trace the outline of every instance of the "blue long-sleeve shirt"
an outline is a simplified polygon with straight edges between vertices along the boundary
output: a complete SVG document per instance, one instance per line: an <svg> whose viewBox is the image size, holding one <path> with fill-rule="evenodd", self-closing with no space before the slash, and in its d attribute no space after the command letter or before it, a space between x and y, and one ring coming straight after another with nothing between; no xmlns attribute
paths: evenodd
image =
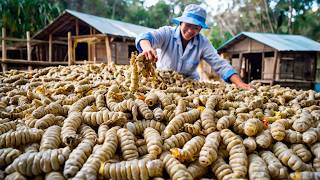
<svg viewBox="0 0 320 180"><path fill-rule="evenodd" d="M221 58L217 53L217 51L211 44L208 39L199 33L199 34L189 41L184 51L183 50L181 38L180 33L180 26L175 27L165 26L152 32L144 33L140 34L136 39L136 46L139 51L142 52L140 45L140 41L144 39L149 40L152 47L156 49L160 49L160 53L158 53L158 60L156 64L158 70L171 70L176 71L183 74L188 77L195 79L199 79L199 75L196 70L197 67L201 59L204 59L223 80L230 83L229 78L234 74L236 74L236 70L225 60Z"/></svg>

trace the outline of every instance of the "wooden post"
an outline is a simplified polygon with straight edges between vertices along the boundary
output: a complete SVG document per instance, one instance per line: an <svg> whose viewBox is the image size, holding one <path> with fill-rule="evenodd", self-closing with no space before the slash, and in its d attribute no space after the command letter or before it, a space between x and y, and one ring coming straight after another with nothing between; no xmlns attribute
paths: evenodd
<svg viewBox="0 0 320 180"><path fill-rule="evenodd" d="M91 49L92 49L91 46L92 48L90 41L88 43L88 61L91 62L92 60L92 56ZM93 30L91 26L90 27L90 35L92 35L92 30Z"/></svg>
<svg viewBox="0 0 320 180"><path fill-rule="evenodd" d="M31 45L30 36L30 32L28 31L26 32L27 40L27 61L30 62L31 62ZM32 66L30 64L28 67L29 72L30 71L32 70Z"/></svg>
<svg viewBox="0 0 320 180"><path fill-rule="evenodd" d="M7 60L6 45L5 39L6 37L6 29L4 28L2 28L2 64L1 62L2 67L2 71L5 72L7 71L7 64L4 62Z"/></svg>
<svg viewBox="0 0 320 180"><path fill-rule="evenodd" d="M239 58L240 63L239 74L241 78L244 78L244 74L242 66L243 62L243 53L240 53Z"/></svg>
<svg viewBox="0 0 320 180"><path fill-rule="evenodd" d="M76 37L77 36L79 35L79 23L77 18L75 21Z"/></svg>
<svg viewBox="0 0 320 180"><path fill-rule="evenodd" d="M93 42L93 53L92 51L93 57L93 63L96 64L96 45L94 41ZM93 30L93 34L97 33L96 32L94 28Z"/></svg>
<svg viewBox="0 0 320 180"><path fill-rule="evenodd" d="M278 51L275 51L274 54L274 61L273 68L273 72L272 77L273 75L271 85L273 85L276 78L277 69L278 59Z"/></svg>
<svg viewBox="0 0 320 180"><path fill-rule="evenodd" d="M88 46L88 61L91 61L91 55L92 57L91 52L91 43L89 42L87 42Z"/></svg>
<svg viewBox="0 0 320 180"><path fill-rule="evenodd" d="M261 80L265 79L264 78L264 76L265 72L264 74L265 68L264 60L265 56L264 50L262 53L261 66L262 66L261 69Z"/></svg>
<svg viewBox="0 0 320 180"><path fill-rule="evenodd" d="M73 57L72 52L72 48L73 50L72 45L72 41L71 32L68 32L68 64L69 66L74 64L73 58L72 55Z"/></svg>
<svg viewBox="0 0 320 180"><path fill-rule="evenodd" d="M114 45L115 51L114 50L115 54L114 64L117 64L118 60L118 56L117 43L114 43L115 47Z"/></svg>
<svg viewBox="0 0 320 180"><path fill-rule="evenodd" d="M106 52L107 62L108 65L111 64L112 60L111 52L110 43L108 36L106 36L105 39Z"/></svg>
<svg viewBox="0 0 320 180"><path fill-rule="evenodd" d="M49 34L49 59L48 57L50 63L51 61L52 63L52 34Z"/></svg>

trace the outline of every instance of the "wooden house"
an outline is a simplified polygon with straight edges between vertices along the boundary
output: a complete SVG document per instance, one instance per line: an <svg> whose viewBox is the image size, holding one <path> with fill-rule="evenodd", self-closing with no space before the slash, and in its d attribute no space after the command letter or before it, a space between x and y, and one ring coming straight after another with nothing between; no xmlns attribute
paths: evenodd
<svg viewBox="0 0 320 180"><path fill-rule="evenodd" d="M48 40L57 40L68 41L68 32L71 32L72 46L72 60L76 62L79 61L87 61L97 63L114 61L117 64L127 64L129 63L128 59L133 51L136 51L134 42L137 35L143 32L149 31L153 29L133 24L91 15L70 10L66 10L63 14L58 17L55 21L33 36L33 39ZM52 61L57 60L65 59L68 48L67 46L61 47L52 47ZM38 55L50 60L49 55L49 47L38 45L39 51L43 51ZM69 49L70 51L70 44Z"/></svg>
<svg viewBox="0 0 320 180"><path fill-rule="evenodd" d="M312 89L320 80L320 43L300 35L293 35L250 32L242 32L226 42L216 50L233 65L237 70L242 78L245 82L258 81L267 84L279 84L283 86L287 86L302 89Z"/></svg>
<svg viewBox="0 0 320 180"><path fill-rule="evenodd" d="M70 10L66 10L50 24L45 27L30 38L30 33L26 40L17 40L17 38L9 38L5 36L5 29L2 30L1 65L3 66L2 70L11 69L6 66L29 66L36 67L41 66L82 64L89 63L108 63L113 62L116 64L129 64L129 57L131 56L131 52L136 51L135 44L135 38L141 33L150 31L154 29L119 21L96 16ZM27 42L27 45L21 46L21 42L18 48L6 42L6 41L18 41ZM14 51L19 52L19 54L14 53ZM12 53L14 57L10 55Z"/></svg>

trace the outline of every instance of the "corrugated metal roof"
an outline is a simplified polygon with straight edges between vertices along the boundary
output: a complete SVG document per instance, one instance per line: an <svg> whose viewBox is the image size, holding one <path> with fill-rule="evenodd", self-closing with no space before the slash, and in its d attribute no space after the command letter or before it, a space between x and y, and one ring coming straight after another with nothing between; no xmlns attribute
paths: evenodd
<svg viewBox="0 0 320 180"><path fill-rule="evenodd" d="M242 32L232 38L219 47L218 50L221 50L226 48L238 41L240 39L244 37L248 37L253 39L261 43L271 47L278 50L279 51L320 51L320 43L317 42L313 40L300 35L277 34L268 33L246 32Z"/></svg>
<svg viewBox="0 0 320 180"><path fill-rule="evenodd" d="M96 16L78 12L70 10L66 10L66 12L80 19L86 23L93 27L99 31L104 34L109 34L117 36L122 36L135 38L136 37L141 33L150 31L155 29L128 23L119 21Z"/></svg>

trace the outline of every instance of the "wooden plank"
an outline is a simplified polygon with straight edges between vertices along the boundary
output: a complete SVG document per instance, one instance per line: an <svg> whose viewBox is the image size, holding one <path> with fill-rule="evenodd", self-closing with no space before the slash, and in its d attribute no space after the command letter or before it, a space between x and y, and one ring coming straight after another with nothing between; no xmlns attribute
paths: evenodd
<svg viewBox="0 0 320 180"><path fill-rule="evenodd" d="M6 34L6 29L4 28L2 28L2 39L3 37L2 44L2 62L5 62L7 58L6 45L6 40L5 42ZM7 71L7 65L3 63L1 63L2 67L2 71L5 72Z"/></svg>
<svg viewBox="0 0 320 180"><path fill-rule="evenodd" d="M81 39L92 38L94 37L98 39L103 39L107 36L104 34L93 34L91 35L81 35L72 37L73 39L77 39L77 40ZM59 39L63 39L63 37L59 37Z"/></svg>
<svg viewBox="0 0 320 180"><path fill-rule="evenodd" d="M3 40L17 42L25 42L26 44L27 40L28 39L21 39L17 38L5 37L7 38L0 37L0 40ZM31 44L36 43L41 43L45 44L49 42L47 41L35 39L32 39L30 40ZM53 44L58 44L67 45L67 42L61 41L59 41L55 40L57 41L52 41ZM65 39L66 41L67 39L68 38L64 38L64 39L61 39L63 40Z"/></svg>
<svg viewBox="0 0 320 180"><path fill-rule="evenodd" d="M72 45L71 32L68 32L68 64L69 66L74 64L73 58L72 55Z"/></svg>
<svg viewBox="0 0 320 180"><path fill-rule="evenodd" d="M273 68L272 81L271 85L273 85L275 81L277 71L278 57L278 51L275 51L274 54L274 61Z"/></svg>
<svg viewBox="0 0 320 180"><path fill-rule="evenodd" d="M99 42L100 40L96 37L89 37L85 38L78 38L74 39L79 43L86 42Z"/></svg>
<svg viewBox="0 0 320 180"><path fill-rule="evenodd" d="M112 60L111 48L109 40L109 38L107 35L105 38L106 56L107 54L107 64L111 64Z"/></svg>
<svg viewBox="0 0 320 180"><path fill-rule="evenodd" d="M30 36L30 32L28 31L26 32L27 40L27 61L29 62L33 61L31 59L31 45L30 38L31 40ZM32 66L28 66L28 70L31 71L32 70Z"/></svg>
<svg viewBox="0 0 320 180"><path fill-rule="evenodd" d="M68 65L68 62L62 61L56 61L52 62L44 61L31 61L20 59L5 59L7 60L1 63L11 64L15 64L28 65L35 65L39 66L38 65L42 66L59 65Z"/></svg>
<svg viewBox="0 0 320 180"><path fill-rule="evenodd" d="M49 34L49 59L48 57L50 63L51 61L52 63L52 34Z"/></svg>

